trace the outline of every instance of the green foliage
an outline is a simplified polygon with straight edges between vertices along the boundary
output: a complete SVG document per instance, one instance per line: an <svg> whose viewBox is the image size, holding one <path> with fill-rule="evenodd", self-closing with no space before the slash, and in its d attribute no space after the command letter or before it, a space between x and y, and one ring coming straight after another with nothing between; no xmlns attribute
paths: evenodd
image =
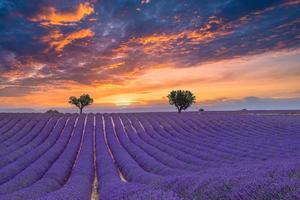
<svg viewBox="0 0 300 200"><path fill-rule="evenodd" d="M47 114L59 114L60 112L59 111L50 109L51 110L47 110L46 113Z"/></svg>
<svg viewBox="0 0 300 200"><path fill-rule="evenodd" d="M186 110L189 106L190 107L194 102L195 104L196 98L193 94L193 93L187 90L180 90L174 91L175 90L171 91L169 95L167 96L169 100L170 105L174 105L178 110L178 113L181 113L182 110Z"/></svg>
<svg viewBox="0 0 300 200"><path fill-rule="evenodd" d="M80 114L81 114L84 107L92 104L93 103L93 99L87 94L84 94L82 95L78 98L74 96L69 97L69 103L74 105L79 108L80 112Z"/></svg>

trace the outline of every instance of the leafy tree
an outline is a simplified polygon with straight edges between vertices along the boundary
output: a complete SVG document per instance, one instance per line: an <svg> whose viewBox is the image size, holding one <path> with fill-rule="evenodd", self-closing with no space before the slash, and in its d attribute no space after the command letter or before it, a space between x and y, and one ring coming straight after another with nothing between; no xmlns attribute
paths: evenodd
<svg viewBox="0 0 300 200"><path fill-rule="evenodd" d="M51 110L46 111L47 114L59 114L59 111L50 109Z"/></svg>
<svg viewBox="0 0 300 200"><path fill-rule="evenodd" d="M186 90L180 90L174 91L175 90L171 91L169 95L167 96L169 100L170 105L176 105L174 106L178 109L178 113L181 113L182 110L186 110L189 107L194 103L195 103L196 97L190 91Z"/></svg>
<svg viewBox="0 0 300 200"><path fill-rule="evenodd" d="M82 111L84 107L92 104L93 103L93 99L87 94L84 94L82 95L78 98L74 96L69 97L69 103L74 105L79 108L80 112L81 115L82 113Z"/></svg>

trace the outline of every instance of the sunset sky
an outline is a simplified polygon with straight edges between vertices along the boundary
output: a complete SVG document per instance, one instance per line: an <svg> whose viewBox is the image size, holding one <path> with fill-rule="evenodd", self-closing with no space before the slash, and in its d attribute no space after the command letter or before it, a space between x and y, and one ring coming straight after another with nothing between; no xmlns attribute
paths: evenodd
<svg viewBox="0 0 300 200"><path fill-rule="evenodd" d="M115 109L147 107L160 108L169 106L166 96L171 89L183 89L192 91L197 97L197 104L194 108L204 107L210 109L233 109L241 107L256 109L291 109L300 108L300 0L136 0L93 0L89 1L71 0L0 0L0 109L15 108L68 108L68 96L89 93L94 99L93 108L99 107Z"/></svg>

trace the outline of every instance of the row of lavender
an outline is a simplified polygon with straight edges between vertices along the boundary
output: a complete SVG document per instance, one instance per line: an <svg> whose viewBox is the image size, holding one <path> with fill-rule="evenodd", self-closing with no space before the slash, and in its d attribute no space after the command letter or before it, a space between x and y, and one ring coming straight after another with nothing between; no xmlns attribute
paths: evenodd
<svg viewBox="0 0 300 200"><path fill-rule="evenodd" d="M299 116L285 115L259 116L221 113L206 115L194 113L185 113L181 115L175 115L171 113L142 113L144 114L64 115L55 116L32 114L0 115L0 199L91 199L94 175L98 178L98 189L99 199L292 199L299 198L300 186L300 137L299 133L300 121Z"/></svg>

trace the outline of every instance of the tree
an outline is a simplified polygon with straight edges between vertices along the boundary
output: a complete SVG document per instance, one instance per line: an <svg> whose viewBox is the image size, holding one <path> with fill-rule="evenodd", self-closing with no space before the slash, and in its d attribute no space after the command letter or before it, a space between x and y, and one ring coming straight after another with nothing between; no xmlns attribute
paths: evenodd
<svg viewBox="0 0 300 200"><path fill-rule="evenodd" d="M182 110L185 110L192 105L196 101L196 97L190 91L186 90L180 90L174 91L175 90L171 91L169 95L167 96L169 100L170 105L176 105L174 106L178 109L178 113L181 113Z"/></svg>
<svg viewBox="0 0 300 200"><path fill-rule="evenodd" d="M82 95L78 98L74 96L69 97L69 103L74 105L79 108L80 112L81 115L82 113L82 111L84 107L92 104L93 103L93 99L87 94L84 94Z"/></svg>
<svg viewBox="0 0 300 200"><path fill-rule="evenodd" d="M51 110L46 111L47 114L59 114L59 111L50 109Z"/></svg>

